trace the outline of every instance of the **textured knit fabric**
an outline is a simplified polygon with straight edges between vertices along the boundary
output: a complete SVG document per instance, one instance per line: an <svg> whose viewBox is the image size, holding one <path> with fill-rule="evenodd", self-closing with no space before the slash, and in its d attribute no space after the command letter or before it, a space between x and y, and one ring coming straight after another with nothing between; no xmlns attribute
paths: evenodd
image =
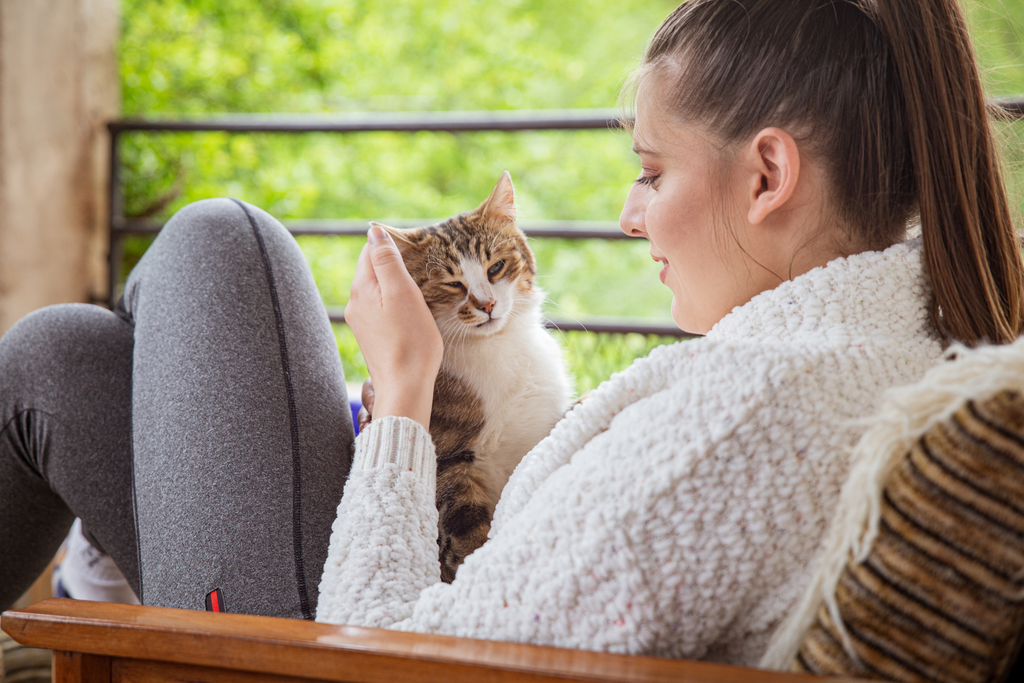
<svg viewBox="0 0 1024 683"><path fill-rule="evenodd" d="M487 543L466 559L452 585L439 583L431 444L423 427L401 417L374 421L356 441L356 460L339 509L321 585L318 619L322 621L621 652L710 659L748 665L757 663L772 631L803 592L849 466L848 453L860 432L856 420L874 412L885 388L915 381L939 358L942 349L928 321L928 294L918 241L834 261L761 294L723 318L705 338L661 347L600 386L524 458L503 492Z"/></svg>

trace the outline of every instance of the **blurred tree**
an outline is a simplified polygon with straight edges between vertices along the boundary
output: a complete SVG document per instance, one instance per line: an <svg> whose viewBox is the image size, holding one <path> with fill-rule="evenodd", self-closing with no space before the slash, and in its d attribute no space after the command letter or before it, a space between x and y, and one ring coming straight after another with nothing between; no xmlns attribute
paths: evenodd
<svg viewBox="0 0 1024 683"><path fill-rule="evenodd" d="M652 31L677 3L670 1L534 0L123 0L120 56L125 116L159 117L234 113L330 113L389 111L545 109L617 106L618 92ZM529 133L304 135L132 134L123 142L127 213L165 218L185 203L210 196L233 195L259 205L280 218L439 218L471 208L485 198L502 170L511 170L522 216L528 219L615 220L637 167L625 132L590 131ZM668 321L670 294L658 281L644 243L535 241L542 286L549 291L550 314L572 318L594 315L646 316ZM991 92L1003 95L1024 94L1023 0L989 0L967 6ZM561 336L582 392L665 340L570 334ZM300 241L328 304L344 304L360 240L306 237ZM338 328L339 345L349 378L358 380L366 372L348 331ZM1004 127L1011 165L1016 171L1022 160L1015 127ZM134 239L129 255L137 258L147 242ZM1022 187L1020 172L1013 173L1013 188Z"/></svg>

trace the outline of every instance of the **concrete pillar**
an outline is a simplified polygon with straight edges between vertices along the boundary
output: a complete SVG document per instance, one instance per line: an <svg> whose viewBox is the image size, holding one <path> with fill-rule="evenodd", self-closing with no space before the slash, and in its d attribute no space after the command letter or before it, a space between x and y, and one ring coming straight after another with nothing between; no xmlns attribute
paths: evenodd
<svg viewBox="0 0 1024 683"><path fill-rule="evenodd" d="M119 0L0 0L0 334L31 310L54 303L87 301L105 296L108 138L104 123L119 114L120 95L116 53Z"/></svg>

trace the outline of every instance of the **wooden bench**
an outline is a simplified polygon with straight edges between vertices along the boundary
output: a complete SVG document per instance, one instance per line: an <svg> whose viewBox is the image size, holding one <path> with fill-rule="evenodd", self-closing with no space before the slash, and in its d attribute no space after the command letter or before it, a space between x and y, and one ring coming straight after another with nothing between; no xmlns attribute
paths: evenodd
<svg viewBox="0 0 1024 683"><path fill-rule="evenodd" d="M610 654L533 645L418 634L272 618L58 599L49 599L27 608L3 613L0 626L22 645L54 650L54 683L283 683L287 681L324 681L357 683L476 682L651 682L685 681L693 683L800 683L810 680L806 675L750 669L702 662Z"/></svg>

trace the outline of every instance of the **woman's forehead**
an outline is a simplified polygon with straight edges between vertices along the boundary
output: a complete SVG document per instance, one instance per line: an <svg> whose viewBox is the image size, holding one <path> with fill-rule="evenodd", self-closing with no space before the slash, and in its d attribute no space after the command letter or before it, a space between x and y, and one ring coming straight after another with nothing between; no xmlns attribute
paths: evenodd
<svg viewBox="0 0 1024 683"><path fill-rule="evenodd" d="M689 148L694 139L695 127L680 123L656 98L644 99L638 96L636 116L633 128L633 151L645 157L660 157L672 154L675 148Z"/></svg>
<svg viewBox="0 0 1024 683"><path fill-rule="evenodd" d="M669 99L658 86L658 78L648 78L637 91L635 120L632 129L633 151L643 156L652 158L694 154L697 150L708 149L715 137L706 127L695 122L683 120L677 113L673 112Z"/></svg>
<svg viewBox="0 0 1024 683"><path fill-rule="evenodd" d="M635 119L632 127L633 151L643 155L656 155L661 146L659 138L659 129L663 129L663 124L666 123L663 109L651 94L649 86L638 90Z"/></svg>

